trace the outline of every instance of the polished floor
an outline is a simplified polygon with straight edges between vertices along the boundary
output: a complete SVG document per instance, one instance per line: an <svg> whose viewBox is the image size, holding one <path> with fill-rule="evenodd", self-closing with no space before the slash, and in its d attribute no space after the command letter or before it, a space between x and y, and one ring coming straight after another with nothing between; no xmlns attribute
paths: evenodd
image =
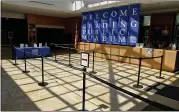
<svg viewBox="0 0 179 112"><path fill-rule="evenodd" d="M82 110L82 98L83 76L82 72L77 68L83 68L80 65L80 54L72 54L71 60L72 68L68 67L68 54L64 55L58 55L57 58L58 62L54 62L54 57L48 57L48 59L44 59L44 74L45 82L50 83L45 87L38 86L38 83L41 82L41 58L33 59L27 59L27 68L30 72L25 74L21 72L24 70L24 60L17 60L18 66L13 66L14 60L7 60L9 59L2 60L2 72L1 79L2 85L1 100L2 104L1 106L2 110L17 111L39 111L65 111ZM162 74L163 79L158 79L155 77L159 75L159 70L142 67L141 70L140 84L144 87L140 89L132 87L137 83L138 67L137 65L116 62L98 58L95 58L95 65L94 70L98 73L94 74L94 75L103 80L119 87L119 90L114 89L106 85L87 75L86 82L86 102L85 109L91 111L121 111L133 110L138 111L143 110L147 111L154 110L158 111L165 110L164 107L168 107L168 109L172 109L179 110L179 74L163 71ZM90 67L86 70L89 72L91 71L92 63L92 59L90 59ZM146 102L146 100L154 103L152 104ZM153 105L155 104L160 104L160 106ZM141 97L145 99L145 101L142 100Z"/></svg>

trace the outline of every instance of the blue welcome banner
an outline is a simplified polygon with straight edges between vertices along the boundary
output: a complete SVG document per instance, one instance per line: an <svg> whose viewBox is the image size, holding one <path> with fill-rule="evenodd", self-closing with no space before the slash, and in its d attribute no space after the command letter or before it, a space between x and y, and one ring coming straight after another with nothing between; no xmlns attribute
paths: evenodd
<svg viewBox="0 0 179 112"><path fill-rule="evenodd" d="M118 13L118 8L115 8L111 10L110 11L109 13L111 14L109 20L109 43L112 44L119 44L118 39L118 15L117 11Z"/></svg>
<svg viewBox="0 0 179 112"><path fill-rule="evenodd" d="M82 39L80 39L84 42L87 42L87 13L85 13L84 15L83 13L82 22L82 28L81 26L82 30L81 35Z"/></svg>
<svg viewBox="0 0 179 112"><path fill-rule="evenodd" d="M109 19L110 15L109 14L109 10L102 10L101 13L102 13L101 18L101 28L102 32L101 30L102 34L101 37L102 41L100 42L104 43L109 44Z"/></svg>
<svg viewBox="0 0 179 112"><path fill-rule="evenodd" d="M82 15L82 32L81 34L83 43L84 42L89 42L98 43L111 44L126 45L135 46L138 41L139 20L140 16L140 4L133 4L133 5L117 7L113 8L95 11L89 12L84 12Z"/></svg>
<svg viewBox="0 0 179 112"><path fill-rule="evenodd" d="M100 19L101 14L100 16L101 13L97 12L92 13L94 14L94 35L93 42L96 43L101 43L101 37L100 39L101 31L101 17Z"/></svg>
<svg viewBox="0 0 179 112"><path fill-rule="evenodd" d="M129 27L128 33L129 31L128 39L129 45L134 46L135 46L138 41L138 37L139 23L140 15L139 17L140 9L140 4L133 4L135 5L130 5L129 14L129 24L130 22Z"/></svg>
<svg viewBox="0 0 179 112"><path fill-rule="evenodd" d="M118 38L119 36L119 41L120 43L118 44L123 45L128 45L128 40L127 42L128 38L128 19L129 15L128 12L129 6L123 6L118 8L120 9L118 10L119 12L119 27L120 25L119 29Z"/></svg>
<svg viewBox="0 0 179 112"><path fill-rule="evenodd" d="M93 42L94 34L94 27L93 18L94 20L93 12L88 12L87 19L87 42Z"/></svg>

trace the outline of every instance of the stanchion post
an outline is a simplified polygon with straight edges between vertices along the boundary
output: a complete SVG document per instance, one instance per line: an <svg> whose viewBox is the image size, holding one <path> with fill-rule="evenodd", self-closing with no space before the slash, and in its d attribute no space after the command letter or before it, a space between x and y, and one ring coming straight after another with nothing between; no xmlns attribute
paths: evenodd
<svg viewBox="0 0 179 112"><path fill-rule="evenodd" d="M25 43L24 45L24 57L25 69L25 70L21 72L25 73L29 73L31 71L27 71L26 65L27 67L26 62L26 54L25 47Z"/></svg>
<svg viewBox="0 0 179 112"><path fill-rule="evenodd" d="M73 66L71 64L71 47L69 43L69 66Z"/></svg>
<svg viewBox="0 0 179 112"><path fill-rule="evenodd" d="M92 67L92 71L89 73L94 74L98 73L94 71L94 63L95 59L94 58L94 54L95 52L93 50L93 60Z"/></svg>
<svg viewBox="0 0 179 112"><path fill-rule="evenodd" d="M159 79L163 79L165 78L161 76L162 72L163 64L163 54L161 57L160 69L159 76L155 77Z"/></svg>
<svg viewBox="0 0 179 112"><path fill-rule="evenodd" d="M16 51L14 45L13 47L13 51L15 63L12 65L18 65L16 61Z"/></svg>
<svg viewBox="0 0 179 112"><path fill-rule="evenodd" d="M14 41L13 43L13 38L10 39L11 43L11 51L12 55L11 58L14 59L13 47Z"/></svg>
<svg viewBox="0 0 179 112"><path fill-rule="evenodd" d="M142 59L140 56L139 60L139 64L138 77L137 84L133 85L133 87L138 88L143 88L143 86L141 85L139 85L140 77L140 72Z"/></svg>
<svg viewBox="0 0 179 112"><path fill-rule="evenodd" d="M85 108L85 95L86 81L86 72L85 74L86 70L86 67L84 67L83 70L83 96L82 107L82 111L86 111Z"/></svg>
<svg viewBox="0 0 179 112"><path fill-rule="evenodd" d="M44 65L43 56L41 57L42 65L42 82L37 85L41 86L45 86L49 84L46 82L44 82Z"/></svg>
<svg viewBox="0 0 179 112"><path fill-rule="evenodd" d="M82 97L82 110L80 111L86 111L85 108L85 91L86 87L85 89L86 85L86 75L87 71L86 73L87 69L86 67L89 67L89 53L81 52L81 66L83 66L82 73L83 71L83 84Z"/></svg>
<svg viewBox="0 0 179 112"><path fill-rule="evenodd" d="M53 61L57 62L56 57L56 45L54 45L55 47L55 60Z"/></svg>

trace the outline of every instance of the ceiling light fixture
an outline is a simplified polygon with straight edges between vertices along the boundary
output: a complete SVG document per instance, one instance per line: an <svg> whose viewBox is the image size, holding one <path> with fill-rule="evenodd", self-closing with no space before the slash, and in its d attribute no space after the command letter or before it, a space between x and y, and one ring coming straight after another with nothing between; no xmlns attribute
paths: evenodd
<svg viewBox="0 0 179 112"><path fill-rule="evenodd" d="M41 4L50 5L54 6L54 4L47 3L35 1L28 1L30 2L37 3Z"/></svg>

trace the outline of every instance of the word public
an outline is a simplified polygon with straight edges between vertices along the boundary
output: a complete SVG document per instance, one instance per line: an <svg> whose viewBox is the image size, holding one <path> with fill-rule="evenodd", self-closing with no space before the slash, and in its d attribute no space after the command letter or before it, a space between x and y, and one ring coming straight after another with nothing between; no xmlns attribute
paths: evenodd
<svg viewBox="0 0 179 112"><path fill-rule="evenodd" d="M126 45L135 46L138 41L139 22L140 14L140 4L133 4L131 5L118 7L101 10L94 11L88 12L84 12L82 15L82 31L81 35L82 39L83 42L102 43L107 44L111 44Z"/></svg>

